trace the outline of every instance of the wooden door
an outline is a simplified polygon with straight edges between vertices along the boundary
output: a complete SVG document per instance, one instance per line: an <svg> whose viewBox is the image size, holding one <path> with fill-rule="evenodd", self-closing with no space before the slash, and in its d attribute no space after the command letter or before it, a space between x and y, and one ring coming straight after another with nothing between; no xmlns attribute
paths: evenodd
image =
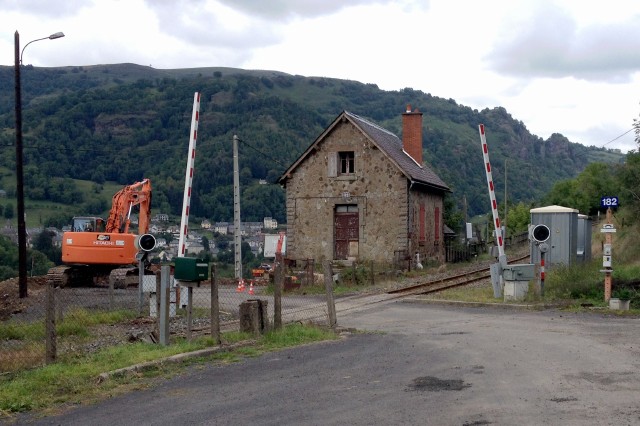
<svg viewBox="0 0 640 426"><path fill-rule="evenodd" d="M342 206L337 206L334 215L334 258L337 260L347 259L349 257L357 257L358 253L359 227L359 215L357 205L346 205Z"/></svg>

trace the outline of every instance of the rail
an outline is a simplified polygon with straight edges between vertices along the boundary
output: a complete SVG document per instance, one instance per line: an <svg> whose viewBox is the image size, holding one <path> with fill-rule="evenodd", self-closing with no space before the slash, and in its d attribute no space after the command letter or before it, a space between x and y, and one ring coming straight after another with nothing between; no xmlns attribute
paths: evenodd
<svg viewBox="0 0 640 426"><path fill-rule="evenodd" d="M446 289L468 285L476 282L490 278L490 267L484 267L473 271L450 276L435 280L433 280L399 289L395 289L387 292L387 294L392 294L402 296L422 294L426 294L444 290ZM514 263L529 258L529 253L523 256L509 260L508 263Z"/></svg>

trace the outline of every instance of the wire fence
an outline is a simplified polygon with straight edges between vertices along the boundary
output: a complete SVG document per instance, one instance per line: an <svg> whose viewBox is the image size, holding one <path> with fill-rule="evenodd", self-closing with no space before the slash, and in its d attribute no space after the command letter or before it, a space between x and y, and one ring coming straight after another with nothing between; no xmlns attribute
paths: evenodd
<svg viewBox="0 0 640 426"><path fill-rule="evenodd" d="M31 278L29 286L29 298L17 299L18 290L17 279L12 287L0 287L0 375L57 361L87 355L111 346L139 341L160 343L160 299L158 295L159 275L144 276L142 287L134 283L120 289L96 286L54 288L47 284L46 277ZM168 298L168 320L163 330L168 326L169 344L175 339L214 334L218 331L225 332L242 331L242 305L249 301L259 301L266 327L297 322L309 322L330 326L335 324L335 308L333 283L352 288L371 286L396 277L400 270L411 270L413 258L397 252L397 260L391 264L373 263L322 263L312 259L284 259L280 278L276 271L256 271L253 277L240 283L233 279L216 277L214 271L208 279L190 288L176 285L171 281Z"/></svg>
<svg viewBox="0 0 640 426"><path fill-rule="evenodd" d="M145 276L141 287L136 284L120 289L101 287L76 287L54 288L44 279L29 282L29 297L19 300L12 314L0 322L0 375L54 362L88 355L110 346L140 341L160 343L160 298L157 291L160 280L159 276ZM308 276L284 274L282 292L275 291L274 273L266 273L262 276L240 283L232 279L223 279L213 276L190 288L178 285L170 277L168 312L169 344L177 339L211 334L217 328L223 332L242 331L242 305L257 300L265 308L264 319L267 328L273 328L274 321L280 324L297 322L312 323L331 326L329 301L333 302L333 294L328 294L321 273ZM219 313L214 318L212 312Z"/></svg>

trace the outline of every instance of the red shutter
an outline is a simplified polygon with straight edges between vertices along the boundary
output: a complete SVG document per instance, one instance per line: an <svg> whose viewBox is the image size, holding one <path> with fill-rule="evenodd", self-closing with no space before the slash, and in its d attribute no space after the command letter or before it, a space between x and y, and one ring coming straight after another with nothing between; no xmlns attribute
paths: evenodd
<svg viewBox="0 0 640 426"><path fill-rule="evenodd" d="M435 232L435 241L439 241L440 231L440 211L439 207L435 207L435 215L434 219L435 227L434 234Z"/></svg>

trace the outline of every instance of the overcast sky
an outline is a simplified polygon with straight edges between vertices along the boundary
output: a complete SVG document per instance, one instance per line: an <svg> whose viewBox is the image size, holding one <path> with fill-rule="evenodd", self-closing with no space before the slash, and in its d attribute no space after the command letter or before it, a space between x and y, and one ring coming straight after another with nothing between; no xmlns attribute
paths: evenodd
<svg viewBox="0 0 640 426"><path fill-rule="evenodd" d="M22 63L48 67L123 63L130 62L162 69L219 66L280 71L297 75L332 77L376 84L383 90L397 90L408 87L445 98L479 110L501 106L536 135L546 139L553 133L561 133L574 142L626 151L637 148L632 129L633 119L640 117L640 0L611 0L607 2L584 0L255 0L0 0L0 65L14 65L14 31L20 32L21 48L30 41L62 30L67 37L35 43L26 48ZM428 121L429 105L418 105ZM352 111L365 116L368 111Z"/></svg>

